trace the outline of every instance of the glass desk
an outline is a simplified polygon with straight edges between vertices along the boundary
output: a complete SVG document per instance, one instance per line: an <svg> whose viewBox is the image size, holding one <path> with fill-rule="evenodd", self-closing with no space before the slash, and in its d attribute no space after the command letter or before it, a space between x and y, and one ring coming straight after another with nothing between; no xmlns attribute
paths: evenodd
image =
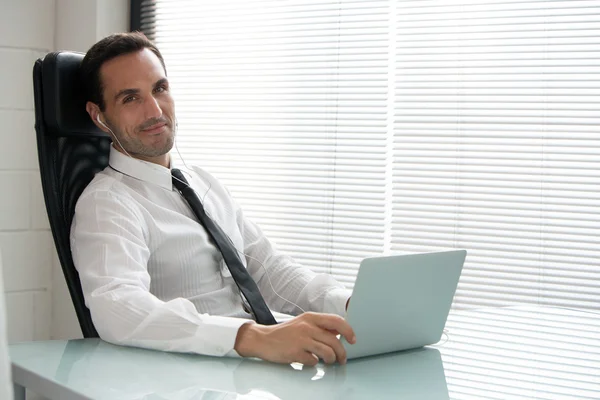
<svg viewBox="0 0 600 400"><path fill-rule="evenodd" d="M112 400L207 399L422 399L432 400L453 399L600 399L600 315L596 313L555 308L529 308L515 307L452 312L446 325L447 333L437 345L415 350L352 360L346 366L321 364L304 368L300 365L278 365L250 359L218 358L185 354L178 354L115 346L97 339L33 342L11 345L10 352L16 399L23 399L25 387L52 400L108 399Z"/></svg>

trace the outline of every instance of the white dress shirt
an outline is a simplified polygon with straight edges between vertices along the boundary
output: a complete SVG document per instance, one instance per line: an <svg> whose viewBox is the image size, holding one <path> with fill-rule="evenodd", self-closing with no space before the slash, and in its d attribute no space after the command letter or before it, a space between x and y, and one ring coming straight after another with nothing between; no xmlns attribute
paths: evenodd
<svg viewBox="0 0 600 400"><path fill-rule="evenodd" d="M233 349L238 329L252 317L244 309L240 293L220 253L194 215L187 202L173 186L170 169L126 156L111 147L109 167L95 176L78 200L71 230L71 244L73 259L80 276L82 289L95 326L101 338L112 343L179 352L190 352L211 355L237 355ZM241 255L242 261L257 284L269 308L282 313L296 315L303 310L344 315L346 302L352 293L328 275L316 274L277 250L256 225L246 218L225 187L204 170L195 167L190 170L181 168L191 186L202 200L207 213L229 236Z"/></svg>

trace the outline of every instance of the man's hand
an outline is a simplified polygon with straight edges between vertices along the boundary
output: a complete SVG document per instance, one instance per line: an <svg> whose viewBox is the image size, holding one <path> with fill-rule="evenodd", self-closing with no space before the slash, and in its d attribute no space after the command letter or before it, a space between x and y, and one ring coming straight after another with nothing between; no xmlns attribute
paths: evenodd
<svg viewBox="0 0 600 400"><path fill-rule="evenodd" d="M252 323L244 324L238 332L234 348L242 357L257 357L269 361L280 363L288 363L297 362L312 366L316 365L320 359L329 364L337 361L343 365L346 361L346 352L337 335L342 335L349 343L354 344L356 340L353 330L343 318L337 315L306 312L297 317L280 324L267 326Z"/></svg>

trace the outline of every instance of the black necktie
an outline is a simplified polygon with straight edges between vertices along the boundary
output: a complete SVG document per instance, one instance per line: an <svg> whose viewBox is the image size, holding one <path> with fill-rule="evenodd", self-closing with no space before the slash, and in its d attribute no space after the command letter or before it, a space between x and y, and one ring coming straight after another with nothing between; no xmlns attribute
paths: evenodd
<svg viewBox="0 0 600 400"><path fill-rule="evenodd" d="M230 272L240 291L248 302L256 320L260 324L269 325L273 325L277 323L265 302L256 284L244 266L234 245L224 231L207 215L199 198L195 192L189 185L185 177L179 169L172 169L173 182L174 186L178 189L188 203L201 224L206 230L213 240L216 246L220 251Z"/></svg>

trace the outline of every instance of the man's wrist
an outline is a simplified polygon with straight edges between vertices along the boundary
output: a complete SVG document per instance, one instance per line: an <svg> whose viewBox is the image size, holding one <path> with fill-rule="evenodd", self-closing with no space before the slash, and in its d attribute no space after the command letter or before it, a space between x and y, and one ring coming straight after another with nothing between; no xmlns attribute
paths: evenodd
<svg viewBox="0 0 600 400"><path fill-rule="evenodd" d="M234 346L234 350L242 357L255 357L257 354L256 350L257 350L259 341L261 335L259 325L253 321L249 321L249 322L242 325L238 330Z"/></svg>

